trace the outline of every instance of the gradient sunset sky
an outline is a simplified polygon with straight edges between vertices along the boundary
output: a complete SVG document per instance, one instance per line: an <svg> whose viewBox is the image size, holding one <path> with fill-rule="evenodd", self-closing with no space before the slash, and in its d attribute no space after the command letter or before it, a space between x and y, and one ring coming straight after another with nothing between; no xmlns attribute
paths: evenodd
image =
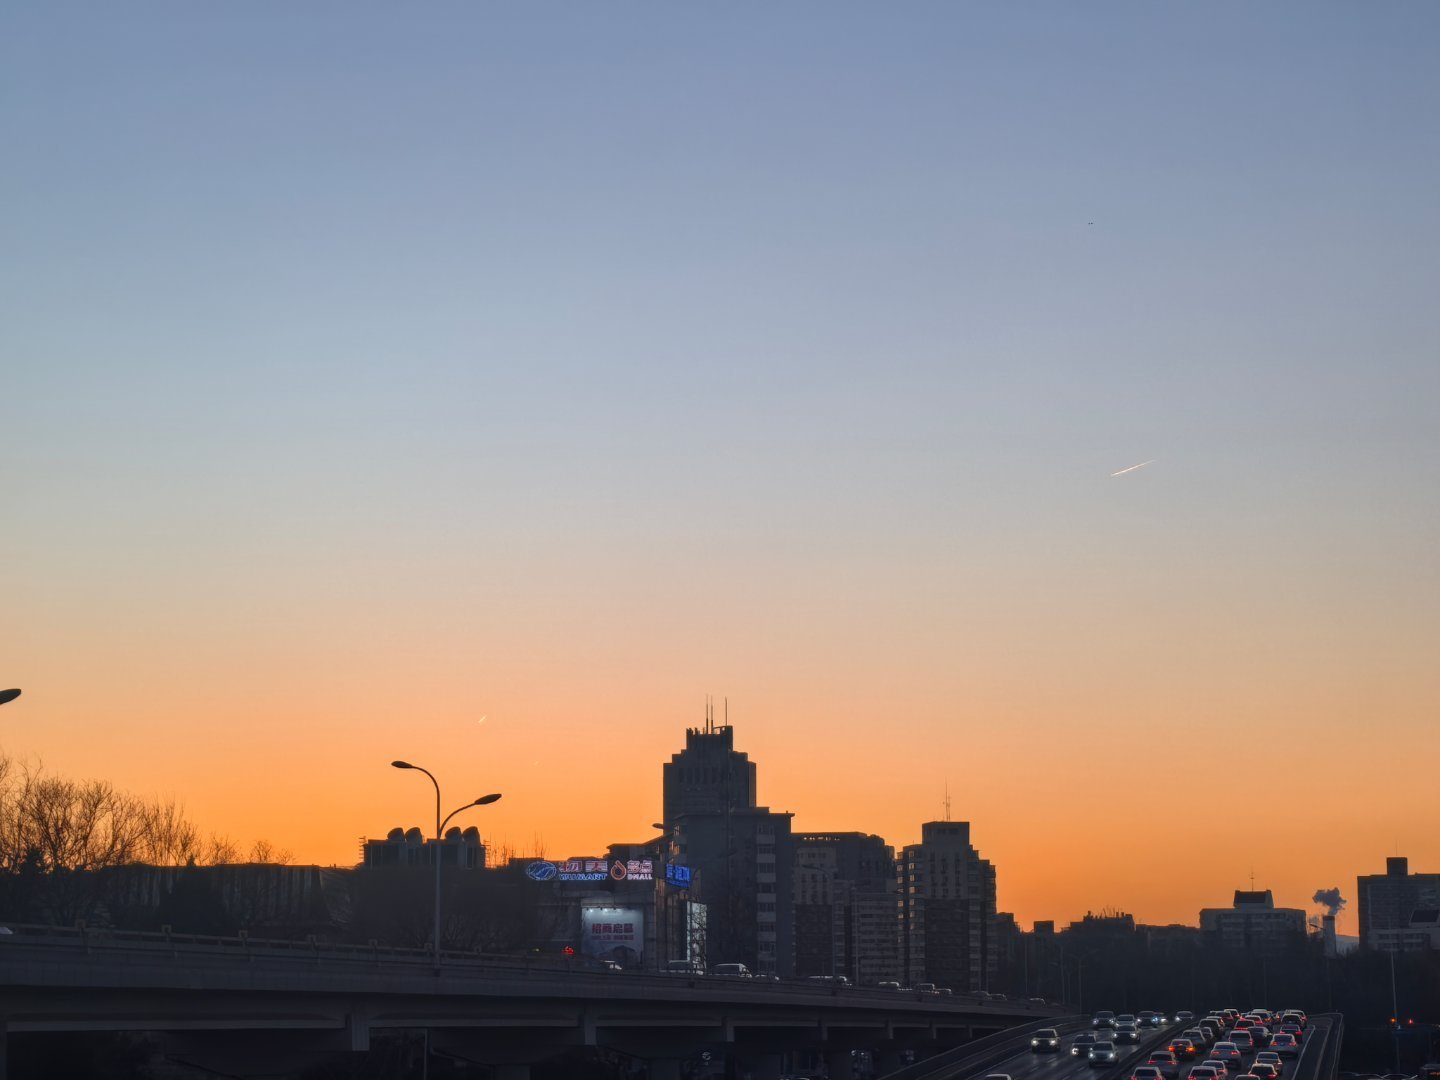
<svg viewBox="0 0 1440 1080"><path fill-rule="evenodd" d="M652 834L665 761L715 694L759 769L760 798L805 830L866 830L902 846L951 799L1022 924L1115 906L1149 922L1188 921L1253 882L1290 907L1407 854L1415 870L1440 871L1440 6L1432 3L367 4L175 2L11 5L0 24L0 516L0 683L26 692L0 711L0 749L53 771L181 800L203 828L288 847L299 862L354 863L359 837L432 820L429 784L387 766L401 756L435 771L452 806L497 789L504 800L457 820L514 849L577 856Z"/></svg>

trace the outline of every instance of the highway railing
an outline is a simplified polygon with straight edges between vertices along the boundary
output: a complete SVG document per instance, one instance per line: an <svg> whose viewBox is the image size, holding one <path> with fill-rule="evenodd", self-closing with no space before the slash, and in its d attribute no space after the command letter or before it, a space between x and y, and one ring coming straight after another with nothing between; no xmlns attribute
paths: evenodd
<svg viewBox="0 0 1440 1080"><path fill-rule="evenodd" d="M1028 1046L1030 1036L1044 1028L1056 1028L1062 1035L1089 1028L1089 1019L1079 1016L1062 1016L1049 1018L989 1035L885 1075L881 1080L939 1080L943 1077L956 1076L988 1069Z"/></svg>
<svg viewBox="0 0 1440 1080"><path fill-rule="evenodd" d="M439 971L429 949L323 942L313 937L297 940L255 938L244 934L228 937L87 927L64 927L10 924L11 934L0 935L0 956L40 952L48 959L149 961L225 968L266 964L293 971L298 968L377 973L432 978L440 974L452 980L501 978L529 981L554 993L556 981L669 993L681 988L746 995L763 991L796 999L834 998L840 1004L868 1007L897 1006L936 1015L962 1011L1007 1025L1025 1017L1044 1017L1058 1007L1029 1002L998 1001L965 994L947 995L900 990L812 983L804 979L736 979L719 976L608 970L584 958L443 951Z"/></svg>

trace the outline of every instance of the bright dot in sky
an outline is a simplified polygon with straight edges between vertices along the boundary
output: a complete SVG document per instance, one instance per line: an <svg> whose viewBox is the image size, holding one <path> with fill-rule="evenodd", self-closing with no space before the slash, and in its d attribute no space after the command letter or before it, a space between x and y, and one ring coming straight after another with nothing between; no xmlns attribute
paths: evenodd
<svg viewBox="0 0 1440 1080"><path fill-rule="evenodd" d="M488 714L484 714L477 720L477 724L484 724L487 718Z"/></svg>

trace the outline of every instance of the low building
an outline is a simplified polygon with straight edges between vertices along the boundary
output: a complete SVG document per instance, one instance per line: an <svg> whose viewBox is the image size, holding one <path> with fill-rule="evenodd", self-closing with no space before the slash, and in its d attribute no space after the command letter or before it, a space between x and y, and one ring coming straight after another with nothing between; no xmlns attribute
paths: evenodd
<svg viewBox="0 0 1440 1080"><path fill-rule="evenodd" d="M453 827L447 830L443 840L438 841L424 836L419 828L404 830L398 827L391 829L385 839L361 839L362 867L433 865L434 852L439 851L442 866L466 869L483 869L486 865L486 849L477 828L472 826L463 830Z"/></svg>
<svg viewBox="0 0 1440 1080"><path fill-rule="evenodd" d="M1230 950L1242 950L1272 955L1303 945L1307 936L1306 912L1302 909L1279 908L1275 906L1271 890L1235 890L1232 908L1201 909L1200 928L1202 935L1211 945Z"/></svg>

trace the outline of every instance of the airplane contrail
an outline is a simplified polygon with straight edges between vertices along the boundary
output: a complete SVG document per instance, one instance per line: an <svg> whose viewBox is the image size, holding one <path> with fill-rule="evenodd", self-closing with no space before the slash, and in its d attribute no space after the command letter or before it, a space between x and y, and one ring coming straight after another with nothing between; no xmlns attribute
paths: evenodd
<svg viewBox="0 0 1440 1080"><path fill-rule="evenodd" d="M1159 459L1150 459L1150 460L1119 470L1110 474L1111 477L1119 476L1143 467L1154 462Z"/></svg>

